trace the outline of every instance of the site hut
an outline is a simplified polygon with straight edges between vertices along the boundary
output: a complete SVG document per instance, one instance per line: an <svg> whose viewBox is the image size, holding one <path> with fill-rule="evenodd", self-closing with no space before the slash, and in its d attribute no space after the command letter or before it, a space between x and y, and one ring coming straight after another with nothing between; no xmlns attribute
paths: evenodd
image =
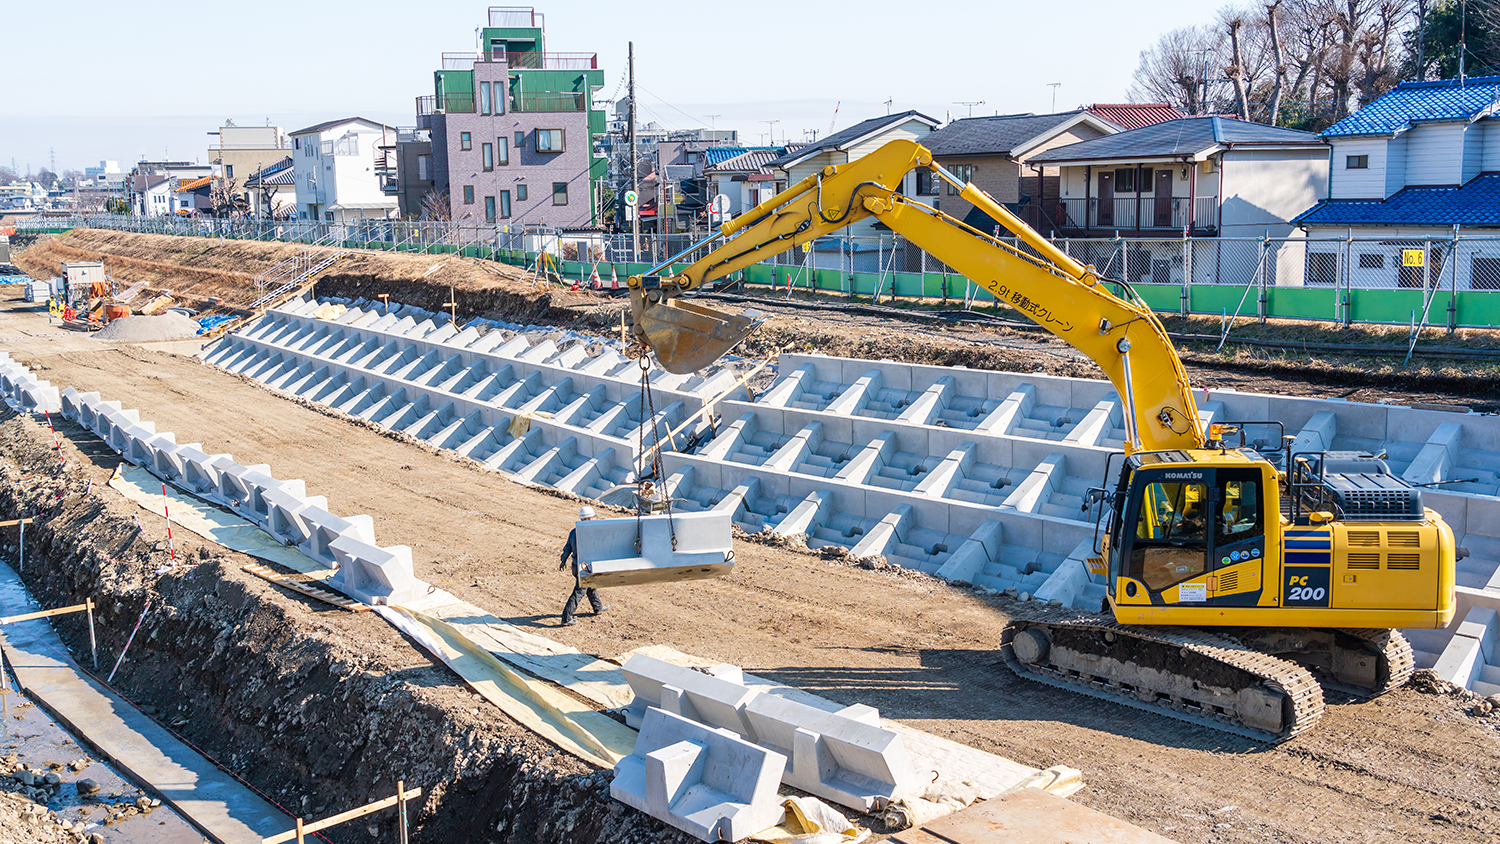
<svg viewBox="0 0 1500 844"><path fill-rule="evenodd" d="M595 53L546 51L544 16L528 7L492 7L480 32L481 51L443 54L441 69L434 72L434 94L417 98L417 130L430 131L430 153L419 144L398 147L398 155L430 155L431 191L446 194L452 220L493 225L532 224L573 227L599 224L596 186L607 174L607 160L595 151L594 137L605 132L606 113L595 105L595 96L605 81ZM421 171L400 163L397 174Z"/></svg>
<svg viewBox="0 0 1500 844"><path fill-rule="evenodd" d="M1500 76L1418 82L1406 82L1320 133L1330 145L1330 190L1327 199L1299 214L1294 221L1315 241L1308 244L1307 285L1421 289L1424 285L1461 290L1500 290L1500 118L1494 115L1500 98ZM1457 255L1448 255L1454 234L1476 235L1457 244ZM1357 239L1346 248L1331 241L1351 236Z"/></svg>

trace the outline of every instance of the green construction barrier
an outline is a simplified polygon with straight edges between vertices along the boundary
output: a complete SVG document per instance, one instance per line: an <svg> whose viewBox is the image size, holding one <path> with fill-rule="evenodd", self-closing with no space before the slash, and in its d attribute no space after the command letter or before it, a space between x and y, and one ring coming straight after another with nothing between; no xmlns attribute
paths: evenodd
<svg viewBox="0 0 1500 844"><path fill-rule="evenodd" d="M1252 288L1247 291L1245 287L1225 285L1191 285L1189 292L1189 308L1192 313L1206 314L1253 315L1257 314L1258 288ZM1180 287L1161 285L1176 290L1180 296ZM1178 308L1172 308L1173 311L1180 309L1180 298Z"/></svg>
<svg viewBox="0 0 1500 844"><path fill-rule="evenodd" d="M1181 285L1146 284L1140 283L1132 286L1135 291L1153 310L1161 312L1178 313L1181 308Z"/></svg>
<svg viewBox="0 0 1500 844"><path fill-rule="evenodd" d="M1269 287L1267 291L1267 316L1281 318L1306 319L1333 319L1337 318L1335 291L1330 288L1284 287Z"/></svg>
<svg viewBox="0 0 1500 844"><path fill-rule="evenodd" d="M1457 322L1460 326L1495 327L1500 326L1500 291L1461 291L1456 294ZM1442 317L1439 321L1446 325L1446 314ZM1446 302L1441 306L1446 310ZM1434 303L1434 309L1440 307Z"/></svg>

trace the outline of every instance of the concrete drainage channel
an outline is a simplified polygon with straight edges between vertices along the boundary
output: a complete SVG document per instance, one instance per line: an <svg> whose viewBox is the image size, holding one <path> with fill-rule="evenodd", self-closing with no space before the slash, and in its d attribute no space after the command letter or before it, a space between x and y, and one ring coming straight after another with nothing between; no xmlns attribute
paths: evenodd
<svg viewBox="0 0 1500 844"><path fill-rule="evenodd" d="M843 546L852 553L996 590L1009 590L1083 609L1098 608L1104 588L1086 569L1095 527L1080 506L1085 489L1101 482L1107 457L1123 441L1121 404L1107 382L806 355L782 355L773 385L753 397L726 369L695 377L652 372L655 414L641 407L637 367L600 338L540 339L543 332L479 322L460 329L443 314L356 301L335 316L325 302L302 300L269 311L265 318L203 353L207 362L475 459L521 480L596 499L632 479L636 460L658 437L686 426L662 459L671 492L682 510L727 510L743 530L803 538L809 547ZM1198 394L1202 422L1277 419L1296 437L1293 450L1341 450L1384 453L1393 470L1425 488L1425 504L1441 512L1469 556L1458 563L1459 614L1449 630L1408 630L1421 667L1434 667L1446 679L1483 694L1500 693L1500 653L1496 622L1500 599L1500 417L1402 406L1215 391ZM682 426L709 404L721 422Z"/></svg>

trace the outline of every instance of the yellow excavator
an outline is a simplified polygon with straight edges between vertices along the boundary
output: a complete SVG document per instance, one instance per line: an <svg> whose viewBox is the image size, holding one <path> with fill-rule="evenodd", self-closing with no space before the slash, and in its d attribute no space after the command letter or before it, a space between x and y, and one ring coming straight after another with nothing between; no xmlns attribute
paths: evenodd
<svg viewBox="0 0 1500 844"><path fill-rule="evenodd" d="M1277 420L1202 425L1185 370L1158 318L1125 281L1105 278L1060 250L982 191L935 164L929 149L901 139L845 165L829 166L725 224L713 236L628 282L633 341L670 372L691 372L709 364L742 340L756 324L756 314L727 315L680 297L704 284L872 216L1092 359L1114 386L1123 403L1126 432L1123 454L1110 456L1102 486L1091 491L1083 507L1096 509L1093 576L1105 579L1107 599L1099 614L1020 603L1002 635L1004 661L1023 677L1263 740L1282 741L1314 725L1322 711L1324 686L1360 696L1378 695L1404 684L1414 670L1412 647L1395 628L1441 628L1455 613L1455 539L1450 527L1378 456L1333 452L1297 453ZM900 193L905 175L924 166L1015 235L1025 248L1018 248ZM674 272L673 262L701 248L710 251Z"/></svg>

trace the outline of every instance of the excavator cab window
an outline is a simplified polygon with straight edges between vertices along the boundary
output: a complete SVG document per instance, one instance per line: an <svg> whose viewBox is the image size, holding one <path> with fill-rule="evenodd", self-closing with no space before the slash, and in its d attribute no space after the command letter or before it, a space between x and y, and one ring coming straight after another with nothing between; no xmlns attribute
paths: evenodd
<svg viewBox="0 0 1500 844"><path fill-rule="evenodd" d="M1211 517L1208 485L1201 482L1163 481L1152 481L1142 488L1137 514L1135 534L1130 561L1130 576L1141 581L1152 591L1159 591L1173 584L1202 574L1206 571L1207 551L1207 523Z"/></svg>
<svg viewBox="0 0 1500 844"><path fill-rule="evenodd" d="M1244 478L1223 477L1230 473L1221 471L1220 483L1221 489L1217 537L1217 544L1233 543L1259 535L1264 531L1260 508L1258 473L1245 473L1250 477Z"/></svg>

